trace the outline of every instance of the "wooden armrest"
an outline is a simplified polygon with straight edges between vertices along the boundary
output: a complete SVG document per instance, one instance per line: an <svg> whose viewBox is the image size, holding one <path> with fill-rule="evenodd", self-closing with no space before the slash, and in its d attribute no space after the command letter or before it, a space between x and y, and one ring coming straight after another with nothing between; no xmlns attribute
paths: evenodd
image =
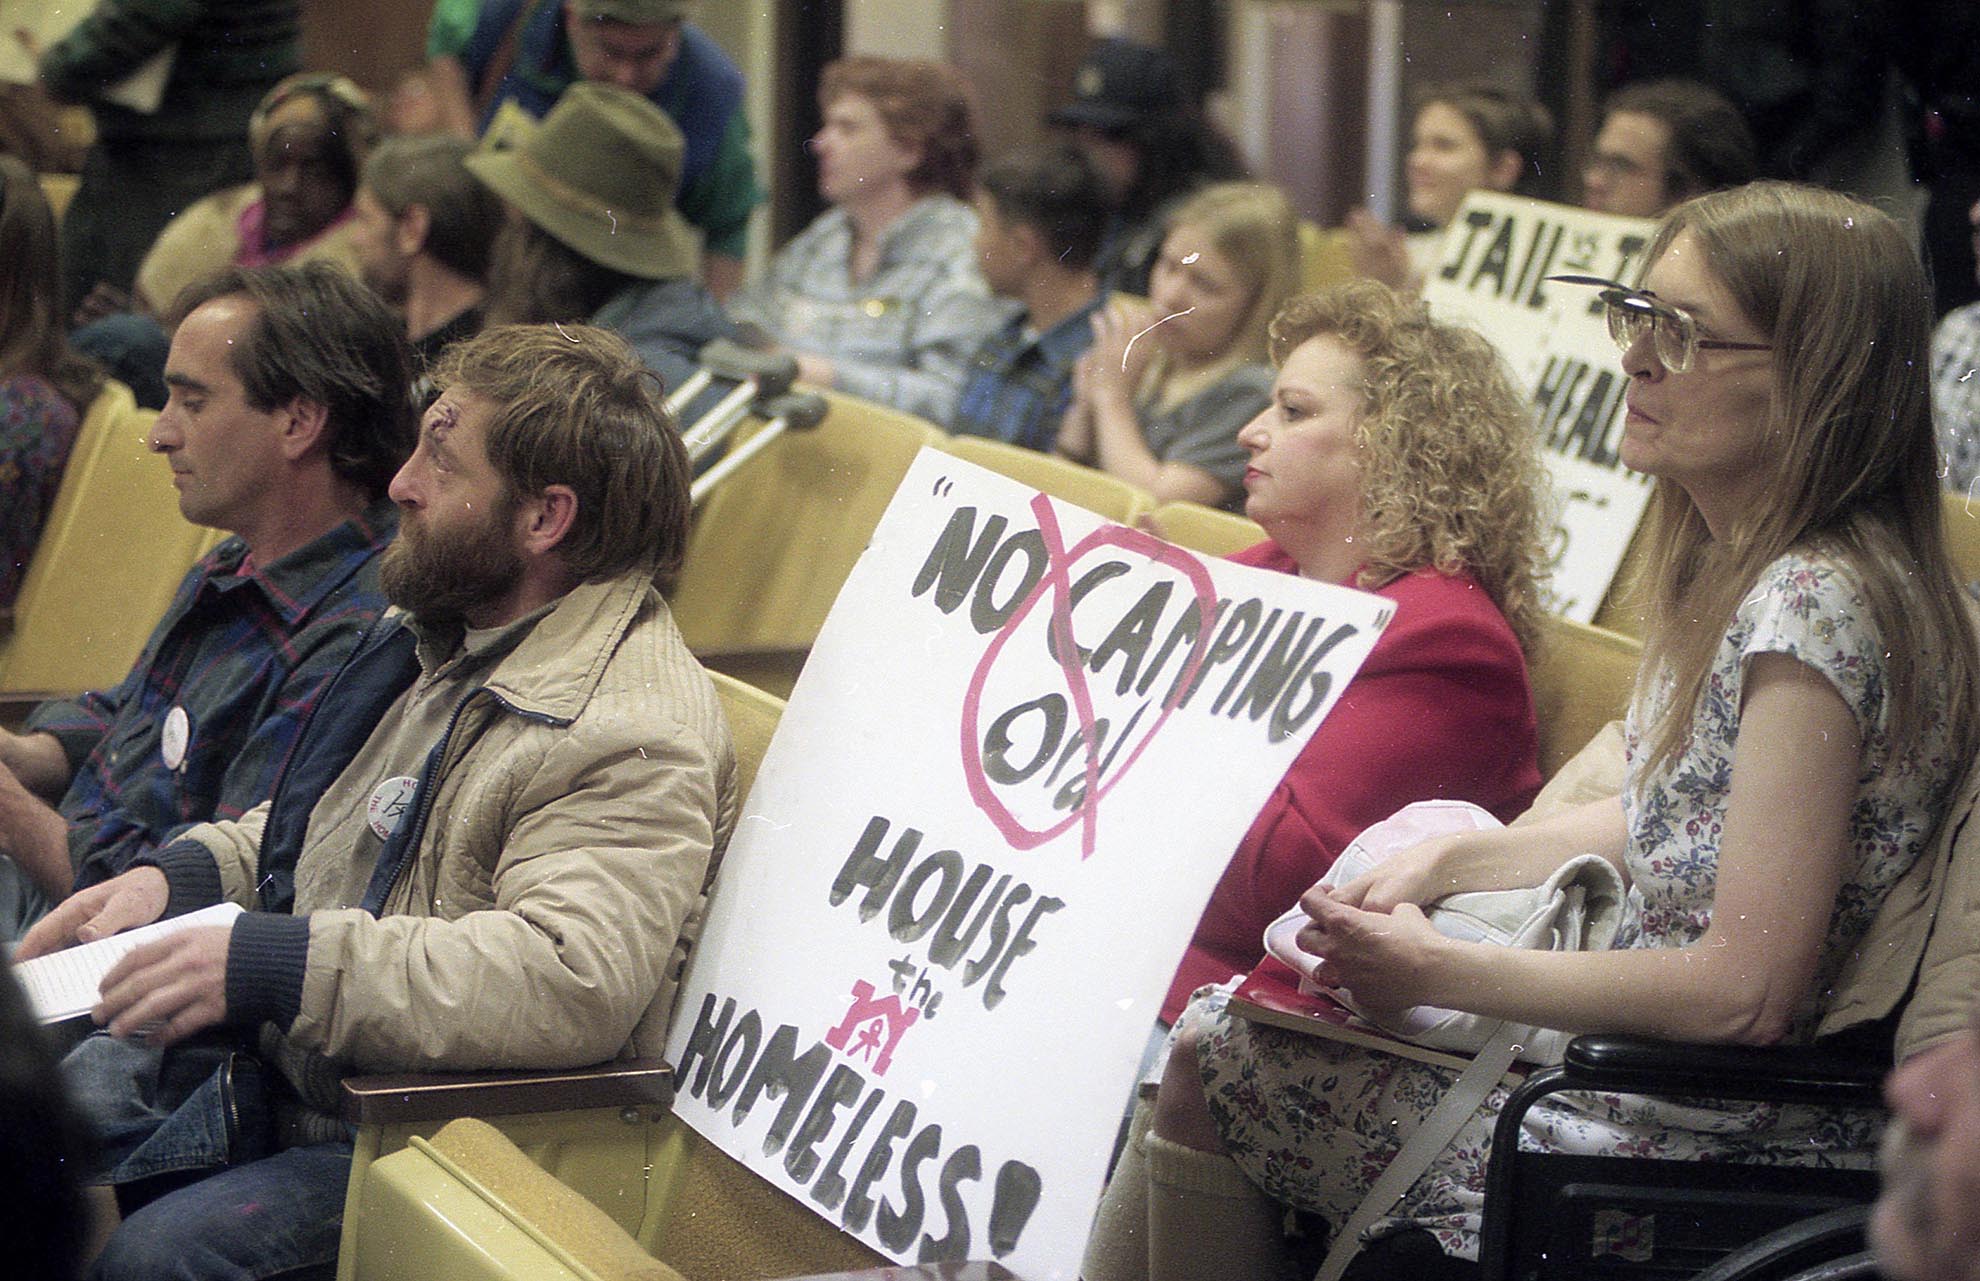
<svg viewBox="0 0 1980 1281"><path fill-rule="evenodd" d="M1017 1275L995 1262L974 1261L962 1263L881 1266L877 1268L807 1275L790 1281L1022 1281Z"/></svg>
<svg viewBox="0 0 1980 1281"><path fill-rule="evenodd" d="M658 1058L619 1061L576 1070L380 1075L345 1079L343 1118L355 1124L406 1124L448 1120L461 1116L484 1117L605 1107L670 1108L675 1093L671 1066Z"/></svg>
<svg viewBox="0 0 1980 1281"><path fill-rule="evenodd" d="M1618 1091L1836 1105L1877 1105L1881 1082L1890 1066L1888 1055L1851 1047L1822 1045L1766 1047L1677 1043L1636 1036L1603 1035L1575 1037L1566 1053L1564 1068L1574 1084Z"/></svg>

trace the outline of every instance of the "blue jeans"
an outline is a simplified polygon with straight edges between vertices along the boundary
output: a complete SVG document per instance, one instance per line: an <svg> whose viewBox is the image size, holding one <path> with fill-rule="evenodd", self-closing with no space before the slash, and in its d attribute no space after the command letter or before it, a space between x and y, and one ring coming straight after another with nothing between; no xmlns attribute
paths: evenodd
<svg viewBox="0 0 1980 1281"><path fill-rule="evenodd" d="M96 1129L102 1149L93 1181L119 1187L128 1215L89 1274L100 1281L262 1281L269 1278L329 1277L334 1272L352 1147L348 1141L275 1149L261 1063L231 1038L209 1035L164 1052L96 1033L74 1048L63 1061L63 1074L80 1109Z"/></svg>
<svg viewBox="0 0 1980 1281"><path fill-rule="evenodd" d="M11 857L0 856L0 943L10 950L31 927L52 908L53 904Z"/></svg>
<svg viewBox="0 0 1980 1281"><path fill-rule="evenodd" d="M272 1278L334 1277L352 1150L350 1143L331 1143L292 1148L212 1175L155 1199L126 1218L88 1274L90 1281L265 1281Z"/></svg>

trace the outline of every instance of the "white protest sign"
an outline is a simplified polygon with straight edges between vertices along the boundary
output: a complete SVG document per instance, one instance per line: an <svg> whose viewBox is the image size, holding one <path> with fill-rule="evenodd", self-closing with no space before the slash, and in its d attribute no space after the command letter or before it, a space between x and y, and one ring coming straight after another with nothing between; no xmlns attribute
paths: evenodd
<svg viewBox="0 0 1980 1281"><path fill-rule="evenodd" d="M1593 288L1547 283L1549 275L1580 274L1633 283L1655 223L1502 194L1473 191L1444 235L1442 263L1427 278L1424 296L1441 319L1468 323L1485 335L1506 358L1520 387L1532 395L1544 459L1553 477L1559 519L1549 551L1553 571L1551 612L1590 622L1608 589L1649 498L1649 480L1622 467L1618 455L1627 382Z"/></svg>
<svg viewBox="0 0 1980 1281"><path fill-rule="evenodd" d="M822 627L734 835L688 972L668 1049L677 1071L676 1113L712 1142L826 1218L898 1262L996 1259L1028 1278L1074 1277L1135 1066L1190 933L1239 840L1387 624L1393 606L1381 597L1195 556L944 454L923 450Z"/></svg>

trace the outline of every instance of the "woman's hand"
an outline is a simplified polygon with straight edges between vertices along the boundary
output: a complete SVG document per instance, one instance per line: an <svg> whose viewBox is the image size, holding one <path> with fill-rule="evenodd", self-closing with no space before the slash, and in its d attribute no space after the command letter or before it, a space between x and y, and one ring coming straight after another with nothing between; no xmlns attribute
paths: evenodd
<svg viewBox="0 0 1980 1281"><path fill-rule="evenodd" d="M1120 404L1130 404L1146 370L1153 351L1153 339L1146 333L1155 322L1152 307L1143 300L1117 299L1093 314L1094 342L1085 359L1091 362L1088 378L1090 395L1097 399L1117 400Z"/></svg>
<svg viewBox="0 0 1980 1281"><path fill-rule="evenodd" d="M1351 906L1316 888L1301 900L1312 922L1296 936L1300 949L1322 958L1313 975L1322 984L1347 990L1365 1011L1384 1014L1435 1001L1431 993L1438 955L1450 944L1413 904L1403 903L1390 912L1374 912Z"/></svg>
<svg viewBox="0 0 1980 1281"><path fill-rule="evenodd" d="M1387 913L1404 904L1427 906L1460 888L1447 869L1460 854L1468 833L1459 833L1430 839L1391 856L1371 871L1330 892L1317 883L1300 902L1312 914L1311 901L1322 895L1331 898L1332 902L1377 913Z"/></svg>
<svg viewBox="0 0 1980 1281"><path fill-rule="evenodd" d="M1387 225L1366 209L1356 209L1347 215L1345 226L1349 234L1349 249L1357 273L1399 290L1420 287L1421 282L1413 279L1405 235L1401 230Z"/></svg>
<svg viewBox="0 0 1980 1281"><path fill-rule="evenodd" d="M1095 445L1093 433L1092 380L1093 353L1089 350L1076 360L1073 369L1070 399L1053 446L1058 453L1077 462L1091 465L1095 460Z"/></svg>

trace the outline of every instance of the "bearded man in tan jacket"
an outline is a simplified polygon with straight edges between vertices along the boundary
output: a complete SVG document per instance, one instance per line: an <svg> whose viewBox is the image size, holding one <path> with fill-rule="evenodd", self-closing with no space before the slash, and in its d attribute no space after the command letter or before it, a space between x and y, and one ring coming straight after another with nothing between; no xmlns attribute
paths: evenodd
<svg viewBox="0 0 1980 1281"><path fill-rule="evenodd" d="M460 345L435 373L442 394L425 416L417 449L390 486L402 521L380 577L394 605L336 677L267 802L236 821L201 825L130 872L74 896L23 942L30 955L222 901L249 908L227 924L194 927L135 950L106 975L93 1019L104 1028L71 1053L64 1069L104 1140L103 1182L116 1186L126 1218L96 1265L101 1277L138 1276L167 1261L195 1276L299 1275L334 1263L351 1143L334 1115L336 1082L349 1071L575 1067L623 1055L660 1054L682 931L697 911L738 806L732 748L713 688L682 642L658 590L686 545L689 466L651 377L620 338L585 326L504 326Z"/></svg>

